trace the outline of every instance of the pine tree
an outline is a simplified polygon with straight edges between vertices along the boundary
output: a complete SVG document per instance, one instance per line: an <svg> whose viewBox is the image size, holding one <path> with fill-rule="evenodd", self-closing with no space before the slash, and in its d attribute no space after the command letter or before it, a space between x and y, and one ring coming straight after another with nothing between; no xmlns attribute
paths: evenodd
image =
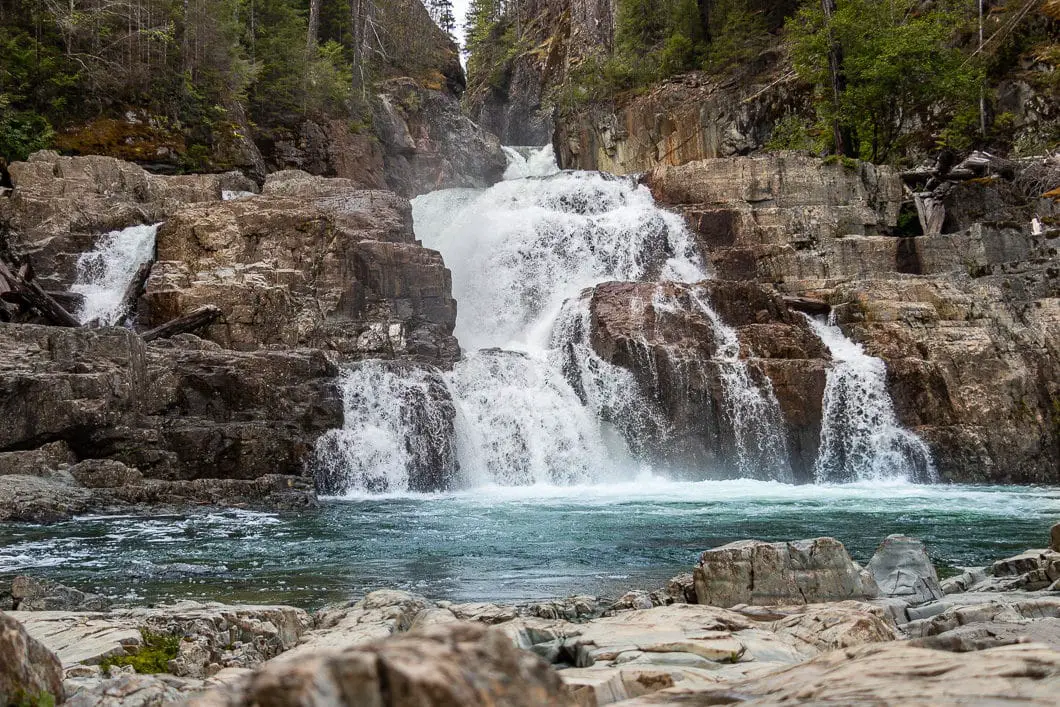
<svg viewBox="0 0 1060 707"><path fill-rule="evenodd" d="M455 40L456 25L456 21L451 0L424 0L426 6L432 18L439 27Z"/></svg>

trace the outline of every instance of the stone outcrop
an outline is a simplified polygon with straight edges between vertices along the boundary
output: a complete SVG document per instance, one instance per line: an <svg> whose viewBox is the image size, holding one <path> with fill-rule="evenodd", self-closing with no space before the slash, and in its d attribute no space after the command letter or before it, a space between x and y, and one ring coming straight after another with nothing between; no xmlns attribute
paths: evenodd
<svg viewBox="0 0 1060 707"><path fill-rule="evenodd" d="M56 656L30 635L18 621L7 614L0 612L0 703L7 705L55 703L61 703L65 695L62 680L63 676L60 663Z"/></svg>
<svg viewBox="0 0 1060 707"><path fill-rule="evenodd" d="M102 611L109 608L110 602L105 598L95 594L83 592L75 588L45 580L40 580L27 576L19 575L12 580L9 592L0 592L0 605L8 604L0 607L8 611Z"/></svg>
<svg viewBox="0 0 1060 707"><path fill-rule="evenodd" d="M413 239L409 203L389 192L359 190L347 180L328 180L289 170L270 176L260 197L192 206L176 212L159 230L157 241L158 260L150 272L140 310L140 322L152 327L210 303L222 309L220 319L206 330L205 336L226 348L303 347L330 349L345 357L418 357L434 362L451 362L459 352L452 334L457 309L451 295L451 276L438 253L420 247Z"/></svg>
<svg viewBox="0 0 1060 707"><path fill-rule="evenodd" d="M271 704L360 705L436 705L440 707L466 707L502 705L533 707L546 704L559 706L576 704L553 669L541 657L516 649L505 635L480 625L460 623L423 628L390 640L349 647L341 651L319 654L296 661L282 661L261 669L234 687L210 692L190 702L193 707L223 707L267 701Z"/></svg>
<svg viewBox="0 0 1060 707"><path fill-rule="evenodd" d="M646 179L658 201L682 211L719 279L753 280L786 296L829 303L843 332L887 365L888 385L899 421L929 443L943 479L971 481L1052 482L1060 465L1054 413L1060 354L1057 349L1060 293L1054 259L1060 233L1048 225L1053 204L1023 195L1027 213L1039 213L1040 226L1010 221L975 224L958 232L918 236L896 235L904 190L899 175L891 169L858 163L826 163L800 155L785 153L765 157L716 159L655 168Z"/></svg>
<svg viewBox="0 0 1060 707"><path fill-rule="evenodd" d="M500 143L494 135L482 129L462 113L456 99L445 92L428 87L409 78L400 78L383 83L373 120L382 148L388 186L399 194L410 198L437 189L459 187L485 187L499 181L507 165Z"/></svg>
<svg viewBox="0 0 1060 707"><path fill-rule="evenodd" d="M768 543L757 541L738 541L703 553L694 571L695 589L699 603L729 608L738 604L769 605L796 604L871 598L877 596L877 589L870 575L853 562L841 543L831 538L820 538L786 543Z"/></svg>
<svg viewBox="0 0 1060 707"><path fill-rule="evenodd" d="M55 491L67 500L58 503L72 512L83 510L93 497L86 488L126 483L128 497L181 496L176 486L138 485L138 473L149 479L179 480L210 479L248 480L246 491L266 474L302 474L304 461L319 434L342 424L341 405L333 381L338 369L321 352L308 350L239 352L227 351L189 335L146 345L134 333L123 329L68 329L27 325L0 325L0 390L0 414L15 424L2 426L0 450L26 450L60 441L71 451L62 454L57 469L76 459L113 459L135 469L96 465L72 465L58 481L25 476L0 476L0 483L19 494ZM263 487L253 497L268 495L275 482L263 477ZM212 494L189 487L182 491L198 498Z"/></svg>
<svg viewBox="0 0 1060 707"><path fill-rule="evenodd" d="M11 244L14 254L31 259L38 280L48 289L66 290L74 280L76 261L80 254L93 248L104 233L136 225L160 222L182 205L221 199L223 190L257 190L256 185L238 173L171 176L153 175L134 164L103 156L61 157L55 152L43 151L31 156L28 161L12 163L8 168L14 189L7 199L0 199L0 225L14 235Z"/></svg>
<svg viewBox="0 0 1060 707"><path fill-rule="evenodd" d="M899 598L911 604L917 604L940 599L944 594L938 582L937 574L923 544L914 538L901 535L890 535L882 542L866 566L879 590L881 597Z"/></svg>
<svg viewBox="0 0 1060 707"><path fill-rule="evenodd" d="M786 67L777 66L777 52L766 52L751 68L756 73L738 78L694 73L682 75L655 85L645 92L620 98L616 105L592 105L572 111L559 121L554 140L558 162L563 168L601 170L623 175L645 172L661 165L680 165L697 160L744 155L761 150L768 142L778 122L790 115L798 115L805 111L809 102L808 91Z"/></svg>

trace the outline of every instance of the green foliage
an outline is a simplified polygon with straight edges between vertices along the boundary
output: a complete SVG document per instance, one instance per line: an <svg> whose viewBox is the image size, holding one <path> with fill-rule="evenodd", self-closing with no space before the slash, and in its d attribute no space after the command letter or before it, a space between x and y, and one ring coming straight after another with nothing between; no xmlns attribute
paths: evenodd
<svg viewBox="0 0 1060 707"><path fill-rule="evenodd" d="M819 152L822 147L819 133L815 132L813 124L808 124L804 118L795 114L789 114L775 124L765 148L772 151L795 150Z"/></svg>
<svg viewBox="0 0 1060 707"><path fill-rule="evenodd" d="M831 22L826 22L819 3L809 2L786 24L794 65L801 78L817 86L817 101L823 129L829 129L833 119L850 128L858 156L875 161L887 161L918 137L950 125L952 130L947 140L954 142L969 129L964 117L969 106L978 100L983 73L954 46L954 31L965 19L955 4L941 1L922 11L919 0L841 0ZM837 98L833 96L828 54L833 41L842 49L846 88Z"/></svg>
<svg viewBox="0 0 1060 707"><path fill-rule="evenodd" d="M11 162L24 159L33 152L49 147L54 137L54 131L46 118L36 112L12 110L10 98L5 94L0 93L0 160Z"/></svg>
<svg viewBox="0 0 1060 707"><path fill-rule="evenodd" d="M50 692L44 691L36 695L27 694L24 690L10 698L10 704L14 707L55 707L56 703L55 697Z"/></svg>
<svg viewBox="0 0 1060 707"><path fill-rule="evenodd" d="M711 17L711 35L712 39L707 57L707 66L715 71L721 71L742 65L758 56L766 47L769 41L769 36L763 16L760 12L752 12L748 0L717 0L714 4Z"/></svg>
<svg viewBox="0 0 1060 707"><path fill-rule="evenodd" d="M111 666L132 666L138 674L152 674L168 672L168 662L176 657L178 652L180 641L179 637L166 634L156 633L142 628L141 633L143 644L139 651L131 655L104 658L100 664L101 669L106 673Z"/></svg>

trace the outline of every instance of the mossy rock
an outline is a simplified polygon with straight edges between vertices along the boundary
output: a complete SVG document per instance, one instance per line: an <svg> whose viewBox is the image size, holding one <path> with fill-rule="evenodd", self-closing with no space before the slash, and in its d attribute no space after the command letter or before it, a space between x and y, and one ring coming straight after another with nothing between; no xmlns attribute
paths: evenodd
<svg viewBox="0 0 1060 707"><path fill-rule="evenodd" d="M152 674L168 672L168 663L177 656L180 642L180 637L167 634L153 632L144 628L141 632L143 643L138 652L128 655L104 658L99 665L105 674L113 666L123 667L130 666L139 674Z"/></svg>

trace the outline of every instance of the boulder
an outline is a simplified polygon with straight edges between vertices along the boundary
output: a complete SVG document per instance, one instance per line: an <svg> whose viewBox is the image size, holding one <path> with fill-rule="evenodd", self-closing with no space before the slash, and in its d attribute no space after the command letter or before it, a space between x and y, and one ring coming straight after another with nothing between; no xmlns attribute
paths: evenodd
<svg viewBox="0 0 1060 707"><path fill-rule="evenodd" d="M1060 523L1053 525L1050 532L1050 549L1054 552L1060 553Z"/></svg>
<svg viewBox="0 0 1060 707"><path fill-rule="evenodd" d="M922 542L914 538L902 535L890 535L879 546L866 567L880 591L880 596L902 599L911 604L920 604L941 598L945 594L939 585L937 574Z"/></svg>
<svg viewBox="0 0 1060 707"><path fill-rule="evenodd" d="M842 543L832 538L818 538L784 543L769 543L751 540L735 542L703 553L694 571L695 590L699 603L725 607L741 604L763 605L804 604L828 601L874 598L878 590L870 577L850 557Z"/></svg>
<svg viewBox="0 0 1060 707"><path fill-rule="evenodd" d="M0 611L0 704L8 705L61 703L65 696L61 664L56 656L42 644L30 636L19 621Z"/></svg>
<svg viewBox="0 0 1060 707"><path fill-rule="evenodd" d="M0 475L11 475L34 476L51 479L56 481L60 480L56 472L60 466L76 463L76 457L65 442L60 440L46 444L36 449L21 451L0 452Z"/></svg>
<svg viewBox="0 0 1060 707"><path fill-rule="evenodd" d="M129 467L121 462L109 459L89 459L80 462L70 467L69 472L82 486L89 488L111 488L138 484L143 481L143 475L139 470Z"/></svg>
<svg viewBox="0 0 1060 707"><path fill-rule="evenodd" d="M13 601L12 609L19 611L102 611L110 608L110 601L101 596L83 591L54 582L21 575L15 577L12 581L10 593Z"/></svg>
<svg viewBox="0 0 1060 707"><path fill-rule="evenodd" d="M94 498L90 490L78 488L37 477L14 475L0 476L0 522L21 522L44 523L65 519L74 514L85 512L94 506Z"/></svg>
<svg viewBox="0 0 1060 707"><path fill-rule="evenodd" d="M555 671L537 655L517 649L505 635L478 624L458 623L429 627L381 641L303 656L299 661L276 661L261 667L238 685L217 689L189 701L190 707L217 707L261 703L276 705L432 705L436 707L467 707L505 705L512 707L576 704Z"/></svg>

